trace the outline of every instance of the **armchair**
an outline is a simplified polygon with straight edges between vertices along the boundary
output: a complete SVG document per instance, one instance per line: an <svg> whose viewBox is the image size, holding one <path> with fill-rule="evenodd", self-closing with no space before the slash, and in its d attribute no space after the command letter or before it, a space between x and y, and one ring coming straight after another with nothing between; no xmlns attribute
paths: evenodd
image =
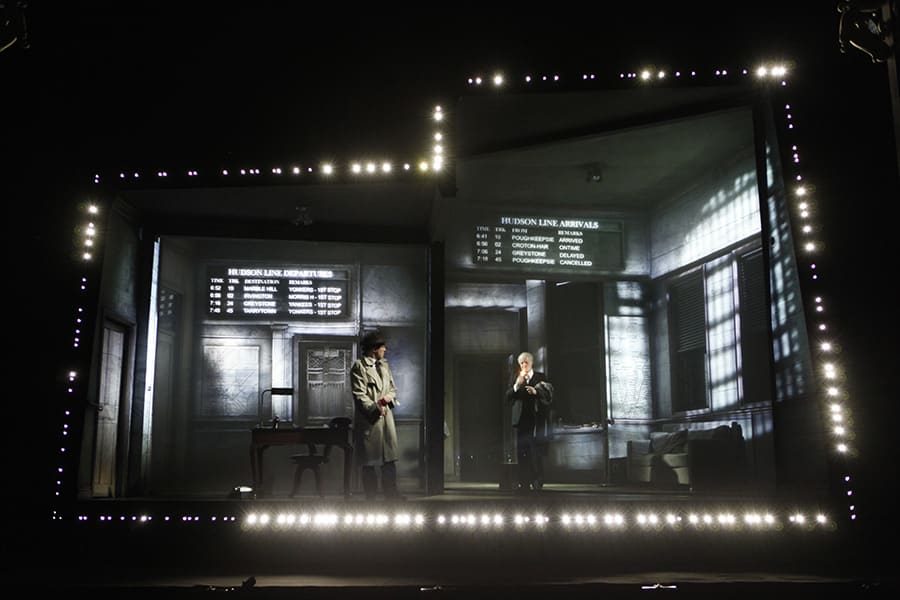
<svg viewBox="0 0 900 600"><path fill-rule="evenodd" d="M740 482L745 475L746 459L742 430L739 424L732 422L730 426L723 425L712 429L683 429L672 432L651 432L648 439L627 441L626 479L630 483L647 483L668 486L689 486L691 490L718 488Z"/></svg>

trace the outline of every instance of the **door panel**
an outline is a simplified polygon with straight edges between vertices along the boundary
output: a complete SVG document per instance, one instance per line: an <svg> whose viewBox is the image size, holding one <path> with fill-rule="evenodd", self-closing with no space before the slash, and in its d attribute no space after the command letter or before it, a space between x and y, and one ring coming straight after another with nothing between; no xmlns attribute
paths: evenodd
<svg viewBox="0 0 900 600"><path fill-rule="evenodd" d="M122 330L105 325L103 333L103 344L101 362L101 377L99 389L97 423L92 480L92 496L97 497L114 497L116 487L116 454L120 404L122 392L125 344L126 334Z"/></svg>
<svg viewBox="0 0 900 600"><path fill-rule="evenodd" d="M299 401L301 422L316 423L326 422L337 416L353 417L353 406L350 382L350 369L355 358L353 341L345 339L322 340L305 340L298 343L299 365Z"/></svg>
<svg viewBox="0 0 900 600"><path fill-rule="evenodd" d="M455 365L455 386L456 401L459 407L460 463L460 479L466 482L500 482L500 465L504 462L503 441L503 411L507 373L507 355L485 355L480 356L465 356L457 358Z"/></svg>

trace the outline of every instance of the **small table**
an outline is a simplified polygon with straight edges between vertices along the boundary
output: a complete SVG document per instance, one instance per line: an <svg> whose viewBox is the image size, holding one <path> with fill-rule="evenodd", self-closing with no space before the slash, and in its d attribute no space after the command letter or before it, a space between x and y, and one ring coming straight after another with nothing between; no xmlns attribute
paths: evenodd
<svg viewBox="0 0 900 600"><path fill-rule="evenodd" d="M266 448L275 445L290 445L305 444L324 445L324 455L328 455L332 446L339 446L344 450L343 481L343 492L345 499L350 497L350 482L353 460L353 447L351 441L351 427L336 427L324 425L299 428L286 428L278 429L258 427L251 429L250 460L254 490L258 489L263 477L263 455Z"/></svg>

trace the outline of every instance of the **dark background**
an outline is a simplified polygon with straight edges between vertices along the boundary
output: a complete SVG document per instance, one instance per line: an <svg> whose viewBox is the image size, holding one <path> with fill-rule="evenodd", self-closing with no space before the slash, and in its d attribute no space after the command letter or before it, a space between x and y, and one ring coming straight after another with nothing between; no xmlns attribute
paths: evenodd
<svg viewBox="0 0 900 600"><path fill-rule="evenodd" d="M26 10L29 47L18 43L0 53L2 175L4 219L4 312L8 325L7 354L9 448L26 448L26 455L42 459L55 443L57 419L71 341L73 295L79 270L73 258L74 208L95 171L174 169L249 161L261 166L375 154L403 158L423 153L428 111L437 102L451 107L472 73L544 71L616 73L637 70L647 63L686 69L739 68L770 59L790 63L794 119L804 177L814 188L815 215L826 243L819 266L830 328L840 346L858 451L852 470L860 479L857 508L862 526L887 535L897 531L890 514L896 499L897 351L895 216L900 195L887 66L875 63L859 50L840 52L836 4L766 1L705 8L706 4L653 2L587 11L581 3L553 3L530 12L447 5L357 13L351 4L330 10L263 2L237 4L33 3ZM53 474L40 460L21 460L6 452L25 507L44 516Z"/></svg>

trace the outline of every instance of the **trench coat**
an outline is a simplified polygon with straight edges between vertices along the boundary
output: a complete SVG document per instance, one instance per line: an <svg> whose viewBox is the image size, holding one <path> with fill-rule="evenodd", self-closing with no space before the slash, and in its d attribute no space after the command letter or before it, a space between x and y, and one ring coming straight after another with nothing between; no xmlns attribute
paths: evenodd
<svg viewBox="0 0 900 600"><path fill-rule="evenodd" d="M350 369L351 387L354 400L354 427L355 455L360 466L376 466L398 460L399 456L398 438L393 413L394 408L399 404L397 400L397 389L387 360L381 360L382 377L379 377L373 357L364 356L356 361ZM384 397L387 402L384 415L380 414L377 401Z"/></svg>

